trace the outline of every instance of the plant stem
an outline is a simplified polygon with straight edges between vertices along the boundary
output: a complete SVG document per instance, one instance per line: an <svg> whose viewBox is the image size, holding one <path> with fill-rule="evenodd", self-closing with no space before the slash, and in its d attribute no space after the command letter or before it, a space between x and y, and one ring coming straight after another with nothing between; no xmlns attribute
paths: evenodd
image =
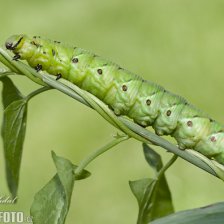
<svg viewBox="0 0 224 224"><path fill-rule="evenodd" d="M15 72L10 71L6 71L4 72L0 72L0 78L1 78L11 75L20 75L15 73ZM1 69L1 68L0 67L0 69Z"/></svg>
<svg viewBox="0 0 224 224"><path fill-rule="evenodd" d="M46 86L43 87L38 89L32 92L26 97L27 101L28 101L34 97L35 96L41 93L51 89L50 87Z"/></svg>
<svg viewBox="0 0 224 224"><path fill-rule="evenodd" d="M18 72L18 70L12 65L13 64L9 62L1 53L1 48L0 50L0 60L2 63L3 64L10 69L10 70L14 72Z"/></svg>
<svg viewBox="0 0 224 224"><path fill-rule="evenodd" d="M78 176L80 175L87 165L100 155L107 151L116 145L124 141L129 139L130 138L126 135L121 135L123 136L116 136L112 141L108 143L104 146L98 149L85 158L80 164L75 171L75 175Z"/></svg>
<svg viewBox="0 0 224 224"><path fill-rule="evenodd" d="M165 171L175 162L178 157L178 156L174 154L171 159L167 162L165 166L162 167L162 168L157 175L157 179L159 180L160 179L163 174L164 176Z"/></svg>

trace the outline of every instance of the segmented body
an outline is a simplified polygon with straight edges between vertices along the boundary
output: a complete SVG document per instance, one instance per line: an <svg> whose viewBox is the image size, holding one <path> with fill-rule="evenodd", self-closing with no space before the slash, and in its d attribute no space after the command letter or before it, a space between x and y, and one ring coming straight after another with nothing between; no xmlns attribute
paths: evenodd
<svg viewBox="0 0 224 224"><path fill-rule="evenodd" d="M91 93L103 101L113 110L116 115L126 115L142 126L152 126L158 135L170 135L174 137L181 149L190 148L198 151L209 158L213 158L220 163L224 164L224 129L222 125L211 119L205 114L191 105L183 98L169 92L160 86L144 80L138 76L133 74L128 71L123 69L116 64L108 61L98 56L80 48L68 46L59 42L35 37L31 38L25 35L16 35L9 38L6 42L6 47L15 53L14 59L23 59L27 61L29 65L39 70L44 70L58 78L63 77L81 88Z"/></svg>

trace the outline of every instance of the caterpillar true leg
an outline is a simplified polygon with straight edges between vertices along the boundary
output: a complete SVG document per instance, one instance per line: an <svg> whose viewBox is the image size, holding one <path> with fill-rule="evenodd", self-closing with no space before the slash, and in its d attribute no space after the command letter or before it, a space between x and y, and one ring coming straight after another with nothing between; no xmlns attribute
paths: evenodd
<svg viewBox="0 0 224 224"><path fill-rule="evenodd" d="M35 68L38 73L40 70L42 70L42 65L41 64L37 64Z"/></svg>
<svg viewBox="0 0 224 224"><path fill-rule="evenodd" d="M56 75L56 80L58 80L62 77L62 73L61 75L60 73Z"/></svg>
<svg viewBox="0 0 224 224"><path fill-rule="evenodd" d="M21 57L18 53L14 55L13 60L17 61L17 60L21 58Z"/></svg>

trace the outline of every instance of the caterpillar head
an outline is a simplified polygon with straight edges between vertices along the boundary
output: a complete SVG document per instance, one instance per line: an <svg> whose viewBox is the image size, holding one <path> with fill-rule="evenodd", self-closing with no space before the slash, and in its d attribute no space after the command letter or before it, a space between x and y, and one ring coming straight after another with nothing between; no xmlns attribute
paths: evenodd
<svg viewBox="0 0 224 224"><path fill-rule="evenodd" d="M5 47L9 50L12 50L14 52L18 51L22 46L25 38L25 35L21 35L23 34L19 35L14 35L8 38L5 43Z"/></svg>

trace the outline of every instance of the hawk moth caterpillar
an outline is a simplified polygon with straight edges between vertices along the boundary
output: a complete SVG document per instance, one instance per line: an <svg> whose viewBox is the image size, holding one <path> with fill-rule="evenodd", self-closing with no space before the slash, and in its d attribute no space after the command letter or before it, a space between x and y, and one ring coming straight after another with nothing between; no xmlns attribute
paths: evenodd
<svg viewBox="0 0 224 224"><path fill-rule="evenodd" d="M224 130L223 126L195 107L187 102L185 99L166 90L162 87L154 83L144 80L140 77L122 68L116 64L78 47L71 47L57 41L53 41L35 36L31 37L24 35L13 35L7 39L5 44L6 48L14 53L14 59L26 60L30 66L36 69L37 71L42 70L46 71L50 74L55 75L57 80L62 77L94 95L105 103L113 110L116 115L125 115L143 127L152 126L157 135L170 135L175 138L180 148L183 149L189 148L197 151L209 158L211 158L224 165Z"/></svg>

